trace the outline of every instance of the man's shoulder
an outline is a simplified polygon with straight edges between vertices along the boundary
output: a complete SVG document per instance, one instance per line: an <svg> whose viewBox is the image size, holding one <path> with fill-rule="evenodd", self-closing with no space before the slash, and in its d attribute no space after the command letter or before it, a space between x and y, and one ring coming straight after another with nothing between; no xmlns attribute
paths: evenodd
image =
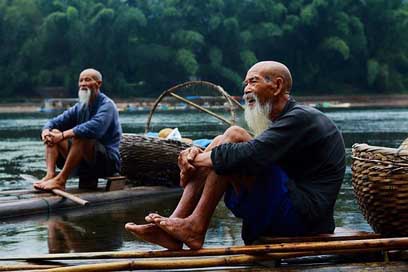
<svg viewBox="0 0 408 272"><path fill-rule="evenodd" d="M80 103L78 102L76 103L75 104L64 111L63 114L72 114L76 113L79 109L80 107Z"/></svg>
<svg viewBox="0 0 408 272"><path fill-rule="evenodd" d="M286 113L293 116L295 116L305 118L312 118L316 117L321 116L327 117L326 114L315 108L307 105L297 103Z"/></svg>
<svg viewBox="0 0 408 272"><path fill-rule="evenodd" d="M315 108L303 104L295 103L278 119L275 125L280 126L283 124L287 124L303 126L305 123L324 124L331 124L332 122L328 116L322 112Z"/></svg>
<svg viewBox="0 0 408 272"><path fill-rule="evenodd" d="M116 105L114 101L109 97L105 94L101 92L99 93L100 97L100 105L112 106L116 107Z"/></svg>

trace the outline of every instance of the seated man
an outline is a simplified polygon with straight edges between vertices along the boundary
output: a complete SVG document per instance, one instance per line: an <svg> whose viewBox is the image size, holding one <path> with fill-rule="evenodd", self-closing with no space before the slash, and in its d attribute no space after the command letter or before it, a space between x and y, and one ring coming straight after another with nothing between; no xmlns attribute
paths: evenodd
<svg viewBox="0 0 408 272"><path fill-rule="evenodd" d="M95 178L109 176L120 171L120 162L119 145L122 131L116 106L113 101L101 92L100 88L102 84L102 77L101 73L94 69L86 69L80 73L79 80L79 102L69 109L46 123L43 129L41 136L46 148L45 152L47 171L45 176L38 182L34 184L35 188L40 190L63 189L70 174L91 176ZM56 175L56 166L63 169Z"/></svg>
<svg viewBox="0 0 408 272"><path fill-rule="evenodd" d="M182 151L179 156L180 182L184 189L180 202L172 215L168 218L152 213L145 218L149 224L139 225L128 223L125 228L141 239L172 249L180 249L184 243L192 249L198 249L202 247L207 229L212 215L221 197L225 194L224 200L228 208L238 217L243 218L242 235L245 244L251 244L262 235L283 236L294 236L333 232L335 227L333 215L333 208L345 173L345 149L342 136L335 124L321 112L313 108L300 105L289 95L292 84L291 74L285 65L271 60L255 64L248 72L245 79L244 99L246 104L245 117L249 127L254 130L256 137L252 138L244 129L235 126L228 129L223 135L216 137L210 146L203 152L195 147Z"/></svg>

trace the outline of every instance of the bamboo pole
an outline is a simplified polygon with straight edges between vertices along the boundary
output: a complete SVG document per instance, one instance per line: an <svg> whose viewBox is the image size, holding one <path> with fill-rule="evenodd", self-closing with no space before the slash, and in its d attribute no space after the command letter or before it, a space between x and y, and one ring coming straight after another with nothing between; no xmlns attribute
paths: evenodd
<svg viewBox="0 0 408 272"><path fill-rule="evenodd" d="M169 96L170 95L178 99L183 102L188 104L210 115L222 121L231 126L234 124L230 121L215 113L205 108L178 95L172 92L169 92Z"/></svg>
<svg viewBox="0 0 408 272"><path fill-rule="evenodd" d="M72 201L81 205L86 206L90 203L89 202L78 197L72 194L62 190L58 189L54 189L50 190L56 195L66 198ZM25 174L21 174L20 176L24 179L28 181L35 182L37 181L37 178L33 176ZM46 190L45 192L47 192Z"/></svg>
<svg viewBox="0 0 408 272"><path fill-rule="evenodd" d="M323 252L331 250L346 250L357 249L357 250L373 248L386 250L397 249L408 249L408 237L403 238L391 238L371 239L359 240L337 241L315 242L286 243L262 245L240 246L212 248L205 248L197 250L176 250L172 251L168 250L152 251L125 251L117 252L113 251L107 252L71 253L50 254L34 256L8 257L0 258L1 261L10 260L63 260L86 259L105 259L128 258L149 258L172 257L214 256L227 255L250 254L282 253L287 252L297 252L316 251Z"/></svg>
<svg viewBox="0 0 408 272"><path fill-rule="evenodd" d="M0 265L0 271L16 271L29 270L48 269L62 267L59 265L43 265L25 264L18 264L14 265Z"/></svg>
<svg viewBox="0 0 408 272"><path fill-rule="evenodd" d="M0 195L17 195L32 194L45 193L38 190L7 190L5 191L0 191Z"/></svg>
<svg viewBox="0 0 408 272"><path fill-rule="evenodd" d="M368 248L370 249L357 249L345 250L333 250L325 252L321 251L297 252L275 253L270 253L262 255L241 255L217 257L203 258L166 259L127 261L80 265L68 267L49 269L46 271L59 272L75 272L98 271L117 271L145 269L180 269L197 268L212 267L225 266L248 265L259 262L271 260L278 260L288 258L311 256L326 254L337 254L341 255L348 254L358 254L379 251L379 249Z"/></svg>
<svg viewBox="0 0 408 272"><path fill-rule="evenodd" d="M27 190L29 189L22 189L20 190L8 190L0 191L0 195L20 195L33 194L44 195L53 194L50 192L37 190L35 189ZM74 189L74 187L68 187L65 189Z"/></svg>
<svg viewBox="0 0 408 272"><path fill-rule="evenodd" d="M263 255L252 256L248 255L241 255L229 257L215 258L191 258L183 259L151 260L144 260L106 263L80 265L68 267L63 267L57 270L49 270L49 269L61 267L62 266L50 265L20 265L0 266L0 271L12 271L38 269L41 270L48 269L47 271L112 271L132 269L173 269L192 268L241 265L247 265L252 263L270 260L277 260L300 257L322 255L346 255L379 252L379 249L374 249L369 249L336 250L326 251L291 252L281 253L270 253Z"/></svg>
<svg viewBox="0 0 408 272"><path fill-rule="evenodd" d="M89 201L87 201L76 196L72 194L62 190L58 189L52 189L52 191L55 195L59 195L60 196L68 199L83 206L85 206L89 205Z"/></svg>
<svg viewBox="0 0 408 272"><path fill-rule="evenodd" d="M76 266L48 269L45 271L56 272L75 272L98 271L130 271L140 269L175 269L198 268L206 267L229 266L247 264L271 259L271 257L267 255L258 256L242 255L237 256L217 257L206 258L186 259L156 260L143 260L133 261L113 262L93 264L78 265Z"/></svg>

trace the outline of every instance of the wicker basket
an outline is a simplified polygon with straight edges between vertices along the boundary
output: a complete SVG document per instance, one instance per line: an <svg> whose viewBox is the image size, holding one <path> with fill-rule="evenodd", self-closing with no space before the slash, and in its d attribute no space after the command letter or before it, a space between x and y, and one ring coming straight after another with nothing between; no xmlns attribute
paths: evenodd
<svg viewBox="0 0 408 272"><path fill-rule="evenodd" d="M399 148L402 149L408 149L408 138L406 138L401 144Z"/></svg>
<svg viewBox="0 0 408 272"><path fill-rule="evenodd" d="M133 134L123 134L120 146L120 151L122 162L121 174L126 176L130 179L136 181L140 185L157 185L178 186L179 182L179 169L177 163L178 154L183 150L191 146L191 145L183 142L172 140L166 140Z"/></svg>
<svg viewBox="0 0 408 272"><path fill-rule="evenodd" d="M364 144L354 144L352 148L352 181L353 187L359 206L368 222L375 231L387 236L404 236L408 235L408 150L400 148L399 149L371 146Z"/></svg>

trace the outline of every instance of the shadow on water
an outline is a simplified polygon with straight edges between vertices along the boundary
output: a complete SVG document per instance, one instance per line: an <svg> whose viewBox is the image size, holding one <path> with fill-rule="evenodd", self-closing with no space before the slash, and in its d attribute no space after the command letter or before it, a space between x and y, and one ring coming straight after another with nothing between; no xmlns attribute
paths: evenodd
<svg viewBox="0 0 408 272"><path fill-rule="evenodd" d="M3 221L0 225L0 252L1 256L30 255L53 252L81 252L88 251L161 249L160 248L138 240L124 229L125 222L144 223L144 216L150 212L158 212L168 216L177 204L177 197L151 200L133 201L122 204L113 204L107 206L60 212L49 216L40 216L11 221ZM350 157L352 143L366 143L372 145L396 147L408 136L408 110L378 109L376 110L344 110L327 112L328 117L332 118L344 135L347 155L347 165L346 175L335 208L336 225L363 230L370 230L357 205L351 183ZM7 114L0 116L0 190L11 189L30 189L32 185L18 176L23 173L33 175L39 178L44 174L44 162L43 147L38 137L42 126L50 116L42 114ZM202 114L167 114L156 114L153 123L153 130L157 131L165 127L178 127L184 137L193 138L211 138L223 131L226 127L217 120ZM242 244L240 236L240 221L233 216L221 202L216 211L207 234L205 246L218 246ZM124 132L129 133L143 133L147 114L138 114L122 113L121 120ZM75 184L76 180L70 180L70 185Z"/></svg>

